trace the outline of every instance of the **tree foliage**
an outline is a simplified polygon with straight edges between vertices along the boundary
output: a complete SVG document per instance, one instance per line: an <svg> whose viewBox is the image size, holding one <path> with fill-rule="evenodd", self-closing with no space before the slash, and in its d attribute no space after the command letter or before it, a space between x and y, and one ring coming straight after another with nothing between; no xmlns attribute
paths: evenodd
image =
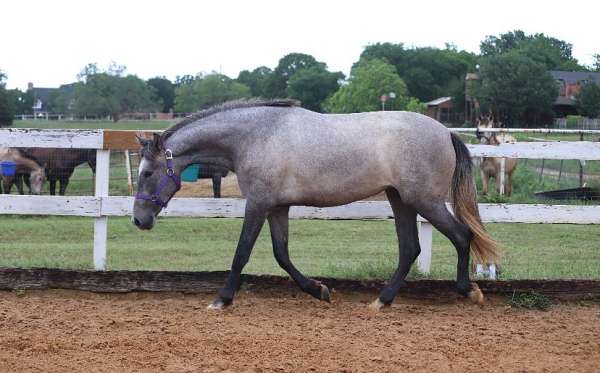
<svg viewBox="0 0 600 373"><path fill-rule="evenodd" d="M585 70L572 55L572 44L562 40L539 33L530 35L525 34L522 30L516 30L496 36L488 36L481 42L480 46L481 56L486 57L495 56L517 51L537 62L543 64L547 70L555 70L580 71Z"/></svg>
<svg viewBox="0 0 600 373"><path fill-rule="evenodd" d="M230 78L224 75L215 73L204 76L199 76L189 83L180 85L175 91L175 111L180 112L192 112L210 107L231 100L251 97L251 91L249 87Z"/></svg>
<svg viewBox="0 0 600 373"><path fill-rule="evenodd" d="M322 62L318 62L313 56L301 53L290 53L281 58L277 66L265 82L265 97L270 98L283 98L288 96L286 90L289 79L299 70L315 67L321 67L322 69L326 69L326 64Z"/></svg>
<svg viewBox="0 0 600 373"><path fill-rule="evenodd" d="M580 114L592 118L597 118L600 114L600 86L594 81L590 80L581 86L579 92L575 95L575 99L576 105Z"/></svg>
<svg viewBox="0 0 600 373"><path fill-rule="evenodd" d="M323 109L322 104L327 98L338 90L339 86L339 81L345 77L341 72L329 72L323 65L319 65L301 69L293 74L288 81L286 92L288 97L300 100L304 108L322 113Z"/></svg>
<svg viewBox="0 0 600 373"><path fill-rule="evenodd" d="M15 113L14 100L11 93L5 88L5 82L6 76L0 69L0 127L4 126L8 126L12 125L13 119Z"/></svg>
<svg viewBox="0 0 600 373"><path fill-rule="evenodd" d="M552 105L558 94L558 90L555 82L544 64L540 63L517 51L513 51L497 55L489 56L481 60L480 79L481 84L475 89L475 95L479 100L484 111L491 111L507 125L511 125L520 122L537 124L542 115L551 112Z"/></svg>
<svg viewBox="0 0 600 373"><path fill-rule="evenodd" d="M119 65L113 64L105 71L101 70L94 64L88 64L78 76L80 81L75 87L73 101L73 111L80 115L92 114L100 116L112 116L114 121L118 121L120 115L127 112L149 111L158 109L162 105L161 101L144 81L134 75L124 76L125 68Z"/></svg>
<svg viewBox="0 0 600 373"><path fill-rule="evenodd" d="M410 95L415 97L422 101L429 101L439 97L456 95L456 87L464 84L465 73L475 70L476 56L465 51L458 51L453 45L447 45L445 49L431 48L412 48L406 49L403 44L378 43L366 47L360 57L359 63L374 58L383 59L394 66L398 75L405 81ZM457 109L461 109L465 105L460 105ZM461 96L465 96L463 90Z"/></svg>
<svg viewBox="0 0 600 373"><path fill-rule="evenodd" d="M391 110L397 110L404 109L408 100L408 91L405 83L398 75L395 68L384 60L378 59L368 59L353 67L348 83L344 85L326 101L325 106L326 111L336 113L345 113L375 111L380 110L381 106L379 99L381 95L395 92L396 98L390 101L385 105Z"/></svg>
<svg viewBox="0 0 600 373"><path fill-rule="evenodd" d="M252 97L270 97L271 95L267 90L270 78L272 80L273 70L265 66L261 66L251 71L247 70L241 71L238 76L237 80L238 82L247 85L250 89Z"/></svg>
<svg viewBox="0 0 600 373"><path fill-rule="evenodd" d="M147 81L148 86L152 87L157 97L161 99L162 103L161 111L164 113L167 113L174 108L175 93L175 89L172 82L164 77L154 77Z"/></svg>

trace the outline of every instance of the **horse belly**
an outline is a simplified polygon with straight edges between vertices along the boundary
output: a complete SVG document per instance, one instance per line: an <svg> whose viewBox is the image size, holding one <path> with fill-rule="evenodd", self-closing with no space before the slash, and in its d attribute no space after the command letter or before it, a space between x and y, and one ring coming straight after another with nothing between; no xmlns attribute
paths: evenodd
<svg viewBox="0 0 600 373"><path fill-rule="evenodd" d="M282 180L279 198L283 203L324 207L345 204L370 197L383 191L392 184L390 178L391 172L382 164L372 159L372 162L353 165L338 165L329 169L323 166L315 168L308 172L293 172L299 170L287 170Z"/></svg>

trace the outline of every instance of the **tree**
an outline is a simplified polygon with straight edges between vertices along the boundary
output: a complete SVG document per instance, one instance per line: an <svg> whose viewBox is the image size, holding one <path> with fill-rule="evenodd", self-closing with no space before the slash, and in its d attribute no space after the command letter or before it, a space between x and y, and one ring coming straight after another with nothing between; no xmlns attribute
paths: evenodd
<svg viewBox="0 0 600 373"><path fill-rule="evenodd" d="M580 71L585 70L572 55L572 45L562 40L544 35L543 33L528 35L519 29L496 36L488 36L481 42L480 47L482 56L487 57L500 55L515 51L519 51L533 60L544 65L547 70L555 70Z"/></svg>
<svg viewBox="0 0 600 373"><path fill-rule="evenodd" d="M268 97L269 95L267 91L267 82L272 77L273 71L269 68L265 66L261 66L251 71L245 70L241 71L238 76L237 82L244 84L250 88L252 96L257 97Z"/></svg>
<svg viewBox="0 0 600 373"><path fill-rule="evenodd" d="M323 112L322 104L324 100L338 90L339 86L339 81L345 77L341 72L330 72L326 70L325 66L319 65L301 69L296 71L289 79L286 91L288 97L300 100L303 107L314 111Z"/></svg>
<svg viewBox="0 0 600 373"><path fill-rule="evenodd" d="M405 108L408 98L408 92L405 82L397 75L395 67L380 59L370 59L359 64L353 67L348 83L344 85L332 96L326 102L324 106L327 112L342 113L346 113L372 111L380 110L381 106L379 99L381 95L394 92L397 97L388 103L389 110L397 110Z"/></svg>
<svg viewBox="0 0 600 373"><path fill-rule="evenodd" d="M595 81L589 80L588 82L583 84L580 89L575 96L576 105L580 114L586 116L590 118L597 118L600 114L600 87Z"/></svg>
<svg viewBox="0 0 600 373"><path fill-rule="evenodd" d="M32 105L33 107L33 91L28 89L27 91L23 92L18 89L13 89L8 91L11 95L16 114L32 114L33 112Z"/></svg>
<svg viewBox="0 0 600 373"><path fill-rule="evenodd" d="M199 76L190 83L181 85L175 89L175 110L178 112L192 112L203 109L231 100L251 97L251 92L249 87L221 74L215 73L204 76Z"/></svg>
<svg viewBox="0 0 600 373"><path fill-rule="evenodd" d="M555 82L544 64L537 62L517 50L501 54L489 56L481 60L480 79L480 84L475 90L475 96L480 102L484 111L491 111L507 125L512 125L519 121L526 123L532 122L536 126L542 115L551 112L552 105L558 94L558 90Z"/></svg>
<svg viewBox="0 0 600 373"><path fill-rule="evenodd" d="M590 69L592 71L596 72L600 72L600 54L595 54L593 55L594 61Z"/></svg>
<svg viewBox="0 0 600 373"><path fill-rule="evenodd" d="M265 86L264 93L267 98L282 98L286 97L286 91L288 80L298 71L302 69L318 66L321 66L326 69L326 64L317 61L313 56L301 53L291 53L286 55L279 60L278 66L274 69L273 74L270 74L265 82Z"/></svg>
<svg viewBox="0 0 600 373"><path fill-rule="evenodd" d="M0 69L0 127L4 126L8 126L12 125L14 115L15 115L14 99L10 93L6 90L4 81L6 76Z"/></svg>
<svg viewBox="0 0 600 373"><path fill-rule="evenodd" d="M146 83L135 75L123 76L126 67L112 63L106 71L102 71L94 64L87 65L78 76L80 81L75 85L73 99L73 110L80 115L91 114L102 116L111 116L115 122L119 120L120 115L127 112L148 111L155 110L163 104Z"/></svg>
<svg viewBox="0 0 600 373"><path fill-rule="evenodd" d="M162 100L162 105L161 112L166 113L173 109L174 105L175 94L175 90L172 82L164 77L156 77L148 80L147 84L154 89L156 96Z"/></svg>
<svg viewBox="0 0 600 373"><path fill-rule="evenodd" d="M366 60L376 58L385 60L394 66L398 75L405 81L410 95L415 97L422 101L426 101L445 96L454 96L456 92L456 85L459 80L463 85L466 73L474 70L476 65L476 55L465 51L458 51L455 46L447 44L445 49L431 48L430 47L405 49L403 44L379 43L366 47L361 54L358 64ZM465 106L458 106L459 110Z"/></svg>

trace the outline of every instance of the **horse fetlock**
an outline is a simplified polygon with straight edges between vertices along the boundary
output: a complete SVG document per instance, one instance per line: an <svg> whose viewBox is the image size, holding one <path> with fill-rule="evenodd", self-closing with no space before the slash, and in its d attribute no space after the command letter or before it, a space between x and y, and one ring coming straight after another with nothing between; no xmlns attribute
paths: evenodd
<svg viewBox="0 0 600 373"><path fill-rule="evenodd" d="M212 302L208 307L207 305L207 309L212 310L221 310L227 307L232 305L232 300L225 300L221 298L217 298L216 300Z"/></svg>
<svg viewBox="0 0 600 373"><path fill-rule="evenodd" d="M317 299L330 303L331 301L330 296L330 292L327 286L318 281L312 280L306 285L308 286L303 287L303 290Z"/></svg>
<svg viewBox="0 0 600 373"><path fill-rule="evenodd" d="M484 296L478 285L475 283L471 283L471 289L468 293L468 298L474 303L479 305L483 305L484 303Z"/></svg>
<svg viewBox="0 0 600 373"><path fill-rule="evenodd" d="M377 311L385 307L389 307L391 303L387 303L383 302L378 296L378 298L367 306L370 310Z"/></svg>
<svg viewBox="0 0 600 373"><path fill-rule="evenodd" d="M320 284L320 299L326 302L331 303L330 292L327 286L323 284Z"/></svg>

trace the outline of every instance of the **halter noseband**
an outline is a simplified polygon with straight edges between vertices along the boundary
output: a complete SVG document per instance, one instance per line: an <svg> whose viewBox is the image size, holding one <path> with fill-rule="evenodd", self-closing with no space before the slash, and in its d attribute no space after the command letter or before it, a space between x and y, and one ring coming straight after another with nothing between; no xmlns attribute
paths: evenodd
<svg viewBox="0 0 600 373"><path fill-rule="evenodd" d="M175 174L173 167L173 157L171 149L166 149L164 153L165 153L166 163L166 171L155 193L151 195L137 192L136 199L147 200L152 202L162 208L166 208L168 203L174 195L181 187L181 181L179 176ZM170 180L172 180L175 184L176 188L175 192L164 201L160 197L160 195Z"/></svg>

